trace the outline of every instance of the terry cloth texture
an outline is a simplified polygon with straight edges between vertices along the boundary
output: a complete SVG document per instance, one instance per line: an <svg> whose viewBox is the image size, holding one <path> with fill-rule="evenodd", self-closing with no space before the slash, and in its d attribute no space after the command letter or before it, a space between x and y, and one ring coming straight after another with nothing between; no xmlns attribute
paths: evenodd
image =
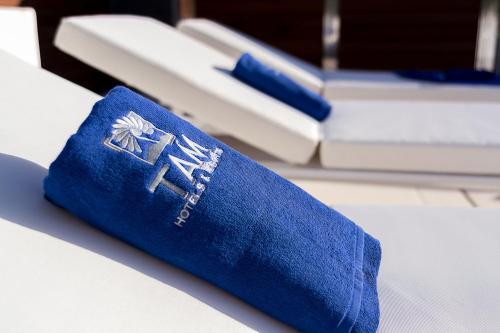
<svg viewBox="0 0 500 333"><path fill-rule="evenodd" d="M379 243L344 216L320 202L290 182L199 130L162 107L123 87L117 87L94 106L93 110L50 167L44 186L47 199L98 228L176 266L213 283L272 316L304 332L375 332L379 321L379 310L376 286L376 278L382 253Z"/></svg>
<svg viewBox="0 0 500 333"><path fill-rule="evenodd" d="M239 58L232 72L233 76L252 87L265 93L297 109L319 121L322 121L328 117L332 108L329 102L320 95L288 77L284 74L262 63L247 52Z"/></svg>

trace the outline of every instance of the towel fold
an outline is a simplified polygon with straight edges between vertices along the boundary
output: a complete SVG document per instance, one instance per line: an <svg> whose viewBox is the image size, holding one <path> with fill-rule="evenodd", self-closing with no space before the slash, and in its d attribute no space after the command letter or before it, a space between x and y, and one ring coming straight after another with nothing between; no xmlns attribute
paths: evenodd
<svg viewBox="0 0 500 333"><path fill-rule="evenodd" d="M397 71L396 73L402 77L416 80L420 80L439 83L460 84L496 85L500 85L500 76L493 72L469 69L451 69L444 71L430 71L408 70Z"/></svg>
<svg viewBox="0 0 500 333"><path fill-rule="evenodd" d="M44 185L46 198L98 228L127 242L165 261L213 283L272 316L304 332L375 332L379 317L376 281L381 255L380 244L343 215L328 207L288 181L208 135L156 104L123 87L117 87L95 105L89 116L69 140L61 153L51 165Z"/></svg>
<svg viewBox="0 0 500 333"><path fill-rule="evenodd" d="M317 120L322 121L328 117L332 108L329 102L320 95L309 89L285 75L262 63L247 52L239 58L232 72L233 76L256 89L277 99L299 110Z"/></svg>

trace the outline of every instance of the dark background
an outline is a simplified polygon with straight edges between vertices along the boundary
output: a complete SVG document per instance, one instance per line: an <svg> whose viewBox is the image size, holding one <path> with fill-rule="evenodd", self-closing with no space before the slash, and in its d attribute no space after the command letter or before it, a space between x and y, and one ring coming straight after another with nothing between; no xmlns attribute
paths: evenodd
<svg viewBox="0 0 500 333"><path fill-rule="evenodd" d="M473 68L474 64L477 27L480 5L480 0L405 0L401 1L387 0L362 0L350 1L342 1L340 8L340 14L342 19L341 40L339 51L340 66L348 68L385 69L404 69L408 68L431 69L441 69L462 67Z"/></svg>
<svg viewBox="0 0 500 333"><path fill-rule="evenodd" d="M474 63L477 27L480 4L478 0L345 0L340 2L339 11L341 19L341 39L338 53L339 67L343 68L384 70L416 68L423 69L441 69L461 67L473 68ZM301 0L248 1L244 2L225 0L214 1L206 0L197 0L196 5L196 16L211 18L249 34L320 66L322 54L322 20L325 2Z"/></svg>
<svg viewBox="0 0 500 333"><path fill-rule="evenodd" d="M210 18L253 36L319 66L322 60L323 50L322 39L324 2L315 0L260 0L244 1L222 0L33 0L24 0L20 5L34 7L37 12L42 64L44 68L101 94L117 83L115 80L62 53L52 45L55 32L60 19L65 16L107 13L132 14L152 16L166 23L175 24L181 16L193 16ZM340 68L393 70L398 69L424 69L473 68L474 62L477 28L480 0L345 0L340 3L339 11L341 18L341 40L337 55Z"/></svg>

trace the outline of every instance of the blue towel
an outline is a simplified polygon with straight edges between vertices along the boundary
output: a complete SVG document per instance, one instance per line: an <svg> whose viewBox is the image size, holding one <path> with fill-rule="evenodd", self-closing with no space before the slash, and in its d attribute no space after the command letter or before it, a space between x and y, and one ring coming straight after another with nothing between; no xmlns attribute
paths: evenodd
<svg viewBox="0 0 500 333"><path fill-rule="evenodd" d="M44 183L46 198L100 229L137 247L169 263L207 280L276 318L304 332L374 332L378 326L379 314L376 281L381 255L380 244L347 218L312 197L288 181L179 118L162 107L123 87L117 87L95 105L89 116L70 139L50 168Z"/></svg>
<svg viewBox="0 0 500 333"><path fill-rule="evenodd" d="M396 73L400 76L411 79L440 83L457 84L467 84L490 85L500 85L500 75L487 71L467 69L451 69L444 71L427 71L411 70L397 71Z"/></svg>
<svg viewBox="0 0 500 333"><path fill-rule="evenodd" d="M262 92L271 96L299 110L317 120L322 121L328 117L331 111L331 105L320 95L314 92L288 77L284 74L273 69L262 63L246 52L241 56L232 72L233 76L239 80Z"/></svg>

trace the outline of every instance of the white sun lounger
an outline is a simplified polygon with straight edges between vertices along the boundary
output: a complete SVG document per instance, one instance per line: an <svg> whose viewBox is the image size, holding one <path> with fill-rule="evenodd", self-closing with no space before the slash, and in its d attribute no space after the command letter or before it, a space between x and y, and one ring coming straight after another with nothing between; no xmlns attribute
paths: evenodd
<svg viewBox="0 0 500 333"><path fill-rule="evenodd" d="M105 235L50 204L43 198L42 183L49 164L60 151L65 141L87 115L98 96L44 70L33 67L10 55L0 52L0 93L0 265L3 269L0 275L0 311L3 315L0 325L0 331L74 332L103 331L135 332L139 331L158 332L171 331L292 332L288 328L216 288ZM383 242L383 257L379 281L382 314L380 332L422 331L493 331L500 326L500 267L494 264L500 260L500 243L496 240L500 230L500 210L491 209L407 207L347 206L338 208Z"/></svg>
<svg viewBox="0 0 500 333"><path fill-rule="evenodd" d="M46 169L28 161L0 154L0 266L4 268L0 277L0 310L4 315L0 323L0 331L75 332L103 331L138 332L201 332L293 332L289 328L214 287L103 234L52 205L44 199L41 185ZM381 207L343 206L338 208L383 242L383 257L379 278L379 291L381 306L381 320L379 332L495 332L500 324L500 270L498 266L500 247L496 237L500 232L500 210L469 208Z"/></svg>
<svg viewBox="0 0 500 333"><path fill-rule="evenodd" d="M320 137L319 125L316 121L284 104L245 85L226 73L234 65L232 59L182 34L162 23L148 18L129 16L90 16L65 19L62 27L58 31L55 42L57 46L87 63L137 88L164 103L190 113L205 123L211 124L238 138L249 141L259 146L266 147L266 151L291 163L305 163L310 159L314 152Z"/></svg>
<svg viewBox="0 0 500 333"><path fill-rule="evenodd" d="M0 7L0 50L8 52L20 58L34 66L40 67L40 56L38 39L36 13L32 8L22 7L24 8L14 7Z"/></svg>
<svg viewBox="0 0 500 333"><path fill-rule="evenodd" d="M28 159L46 167L54 159L62 148L66 138L75 131L99 96L89 91L46 71L33 68L18 58L0 51L0 62L2 73L0 77L0 110L4 110L2 117L5 126L1 128L0 137L3 143L1 152ZM313 178L347 180L359 180L368 182L397 183L409 183L422 185L475 188L481 189L496 188L500 187L500 181L499 177L469 176L465 177L456 175L446 176L419 174L408 174L341 171L324 169L317 163L311 164L303 168L293 167L238 141L231 139L230 144L259 160L285 177L298 178ZM26 120L26 124L31 124L25 131L26 135L14 141L9 139L15 135L18 129L8 125L18 121L17 114L23 114ZM35 139L46 132L53 132L54 127L59 129L60 136L49 136L39 140ZM50 108L61 117L47 118L44 114ZM34 142L38 148L34 153L31 146ZM30 97L26 98L28 91Z"/></svg>
<svg viewBox="0 0 500 333"><path fill-rule="evenodd" d="M0 154L0 265L3 269L0 275L0 310L3 315L0 325L1 332L86 332L90 331L151 332L293 332L289 328L203 281L196 278L104 234L52 205L44 199L41 185L46 169L30 161ZM500 268L496 264L500 259L500 246L498 241L500 209L360 206L336 207L382 241L383 257L379 277L379 294L381 305L381 320L379 332L495 332L500 324Z"/></svg>
<svg viewBox="0 0 500 333"><path fill-rule="evenodd" d="M438 84L421 82L402 78L394 73L386 72L343 70L325 72L312 65L243 34L215 22L205 19L184 19L177 25L178 29L184 33L227 55L236 61L244 52L249 52L262 61L283 72L312 89L335 101L346 99L366 99L370 100L377 99L387 100L392 99L414 100L479 101L491 101L500 102L500 88L484 85L480 86L476 85Z"/></svg>
<svg viewBox="0 0 500 333"><path fill-rule="evenodd" d="M55 42L60 49L140 90L166 104L190 113L196 118L270 154L288 162L303 164L309 161L320 141L320 160L323 167L346 170L417 172L490 175L500 175L500 129L496 124L500 123L500 103L484 103L381 101L339 101L334 103L333 115L323 124L305 116L298 111L236 80L227 73L234 65L234 60L160 22L145 17L104 15L65 18L60 25Z"/></svg>

